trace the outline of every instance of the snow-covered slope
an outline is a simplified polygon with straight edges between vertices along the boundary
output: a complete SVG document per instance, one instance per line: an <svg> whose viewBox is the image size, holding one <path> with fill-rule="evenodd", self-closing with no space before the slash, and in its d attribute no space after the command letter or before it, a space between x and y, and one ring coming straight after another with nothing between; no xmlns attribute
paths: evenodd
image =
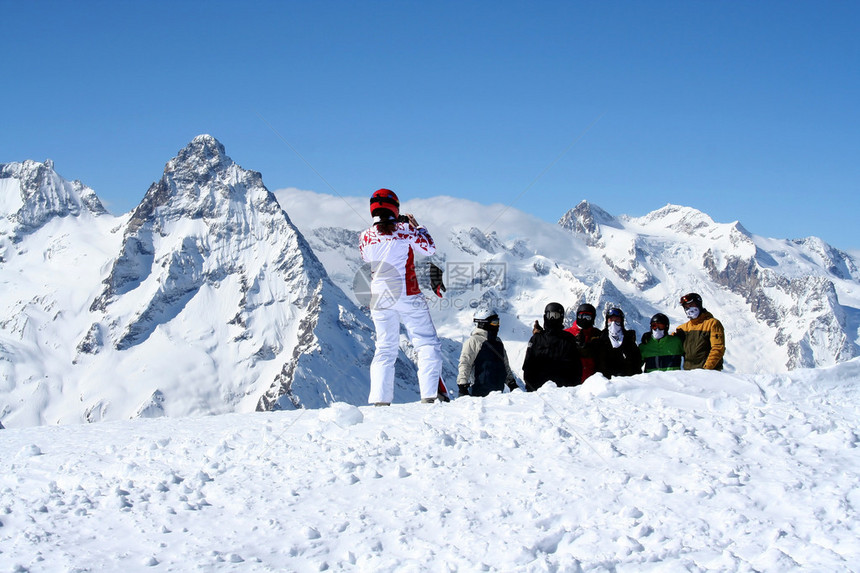
<svg viewBox="0 0 860 573"><path fill-rule="evenodd" d="M685 292L696 291L726 328L726 369L741 372L778 372L793 368L829 365L860 355L860 276L855 259L814 238L798 241L767 239L750 234L738 223L720 224L693 208L670 205L640 218L615 217L584 200L553 225L503 205L485 205L444 196L432 199L405 201L402 210L413 212L430 230L439 246L439 259L445 263L449 290L444 300L435 299L434 320L453 350L470 333L472 308L481 301L491 301L502 313L502 333L515 369L521 365L533 321L540 318L546 302L559 301L572 313L580 302L589 302L601 309L617 304L626 312L627 325L641 334L656 311L667 314L675 326L686 320L677 301ZM293 189L275 192L281 204L288 210L333 278L348 292L360 263L355 249L328 238L353 234L368 224L365 199L336 197Z"/></svg>
<svg viewBox="0 0 860 573"><path fill-rule="evenodd" d="M117 232L125 218L108 215L90 190L77 183L68 183L58 176L49 161L43 164L29 161L19 164L8 164L0 167L0 202L4 210L0 215L0 376L0 418L6 421L5 426L61 422L62 415L48 421L43 413L65 403L80 402L73 389L77 376L72 374L77 341L85 331L89 305L98 292L99 281L122 235ZM107 386L113 381L112 377L102 382Z"/></svg>
<svg viewBox="0 0 860 573"><path fill-rule="evenodd" d="M462 398L450 404L401 404L389 408L355 407L340 403L326 409L0 430L0 455L6 470L0 474L0 570L5 571L499 571L683 571L850 572L860 563L860 459L857 420L860 413L860 358L834 367L772 375L695 372L654 373L608 381L597 375L578 388L546 386L536 393L494 394L484 399Z"/></svg>

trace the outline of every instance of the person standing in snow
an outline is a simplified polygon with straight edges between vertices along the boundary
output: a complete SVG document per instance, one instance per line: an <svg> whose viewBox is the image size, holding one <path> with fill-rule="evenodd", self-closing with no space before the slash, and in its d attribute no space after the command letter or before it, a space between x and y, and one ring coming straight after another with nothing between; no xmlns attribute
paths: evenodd
<svg viewBox="0 0 860 573"><path fill-rule="evenodd" d="M597 371L597 365L601 350L600 340L601 331L594 326L596 315L596 310L594 306L584 302L578 307L574 324L566 330L575 336L581 359L582 367L582 377L583 382Z"/></svg>
<svg viewBox="0 0 860 573"><path fill-rule="evenodd" d="M393 401L395 365L399 349L400 323L404 324L418 357L418 380L422 402L429 403L437 399L442 366L441 345L431 318L427 302L419 288L414 265L414 254L429 256L435 252L435 243L426 228L418 224L412 214L400 215L398 198L392 190L380 189L371 194L370 209L374 224L360 236L359 249L363 260L371 264L371 315L376 331L376 348L370 369L370 391L368 402L377 405L389 405Z"/></svg>
<svg viewBox="0 0 860 573"><path fill-rule="evenodd" d="M637 344L635 331L626 329L624 325L624 312L618 308L611 308L606 314L606 323L600 337L600 361L596 368L607 378L614 376L630 376L641 373L641 355Z"/></svg>
<svg viewBox="0 0 860 573"><path fill-rule="evenodd" d="M725 350L724 331L723 325L709 312L704 309L701 296L696 293L689 293L681 297L680 302L689 320L676 328L676 334L683 337L684 351L684 370L701 369L722 370Z"/></svg>
<svg viewBox="0 0 860 573"><path fill-rule="evenodd" d="M543 328L534 333L529 341L523 366L523 379L527 391L535 391L548 381L553 381L559 386L576 386L582 383L582 365L575 337L563 329L565 310L561 304L552 302L545 307Z"/></svg>
<svg viewBox="0 0 860 573"><path fill-rule="evenodd" d="M518 388L515 376L511 370L505 348L498 334L500 323L498 314L490 308L481 306L475 312L473 321L476 327L470 337L463 345L459 363L457 384L460 396L485 396L494 391L502 391L506 385L511 391Z"/></svg>
<svg viewBox="0 0 860 573"><path fill-rule="evenodd" d="M643 334L639 348L644 366L644 372L677 370L681 370L684 353L683 341L680 336L668 335L670 322L666 314L658 313L651 318L649 331Z"/></svg>

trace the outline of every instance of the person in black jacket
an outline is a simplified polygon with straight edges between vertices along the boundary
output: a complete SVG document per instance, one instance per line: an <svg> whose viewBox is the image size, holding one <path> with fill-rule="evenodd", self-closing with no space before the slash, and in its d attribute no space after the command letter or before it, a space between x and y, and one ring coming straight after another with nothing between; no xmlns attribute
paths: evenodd
<svg viewBox="0 0 860 573"><path fill-rule="evenodd" d="M574 324L565 330L575 336L582 363L582 381L584 382L597 371L597 365L601 360L600 355L603 348L600 339L602 331L594 327L594 323L596 316L596 310L594 306L584 302L578 307Z"/></svg>
<svg viewBox="0 0 860 573"><path fill-rule="evenodd" d="M641 354L636 339L636 332L632 330L627 330L624 325L624 313L618 308L611 308L606 314L606 323L600 338L602 349L600 354L601 360L597 370L607 378L614 376L630 376L641 373Z"/></svg>
<svg viewBox="0 0 860 573"><path fill-rule="evenodd" d="M575 386L581 384L581 363L575 337L571 333L564 331L563 326L565 311L561 304L553 302L545 306L543 329L534 333L529 342L523 366L523 377L527 391L537 390L546 382L551 380L558 386Z"/></svg>

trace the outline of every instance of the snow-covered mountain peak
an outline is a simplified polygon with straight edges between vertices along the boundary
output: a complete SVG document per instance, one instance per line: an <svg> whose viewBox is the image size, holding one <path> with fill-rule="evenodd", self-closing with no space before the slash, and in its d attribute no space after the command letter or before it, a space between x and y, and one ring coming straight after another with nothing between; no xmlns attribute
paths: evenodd
<svg viewBox="0 0 860 573"><path fill-rule="evenodd" d="M818 237L806 237L808 238L793 240L791 243L804 250L807 256L818 263L834 276L841 279L860 280L860 270L855 259L848 254L833 247Z"/></svg>
<svg viewBox="0 0 860 573"><path fill-rule="evenodd" d="M141 203L133 212L125 232L123 251L115 261L104 291L94 303L93 309L102 308L115 296L135 287L152 272L159 268L166 272L175 264L181 263L176 276L191 281L195 288L208 281L206 275L219 276L241 269L258 268L264 258L275 254L274 267L278 268L297 251L309 251L274 197L263 184L260 173L243 169L227 156L223 145L210 135L199 135L166 164L162 178L150 187ZM237 254L261 250L263 243L271 247L265 257L251 257L249 261L237 260ZM310 253L312 281L317 280L326 273ZM161 288L166 288L174 283L166 279ZM151 257L160 251L162 256ZM186 267L190 263L195 272Z"/></svg>
<svg viewBox="0 0 860 573"><path fill-rule="evenodd" d="M630 220L642 225L656 224L672 230L693 236L704 229L711 227L716 224L708 215L692 207L671 204L667 205L640 218Z"/></svg>
<svg viewBox="0 0 860 573"><path fill-rule="evenodd" d="M600 207L583 200L575 207L567 212L558 222L561 227L577 235L581 235L589 246L596 246L602 237L601 226L616 228L620 227L618 220Z"/></svg>
<svg viewBox="0 0 860 573"><path fill-rule="evenodd" d="M53 163L50 159L42 163L30 160L0 165L0 216L6 218L11 228L5 229L15 240L40 228L53 218L86 215L102 215L108 213L93 190L85 186L79 181L67 181L55 172Z"/></svg>
<svg viewBox="0 0 860 573"><path fill-rule="evenodd" d="M643 228L647 228L650 232L659 234L661 229L691 238L705 239L709 247L718 244L731 245L732 248L741 248L750 256L754 256L755 248L751 234L737 221L730 223L717 223L708 215L692 207L667 204L667 205L642 217L628 219L629 223Z"/></svg>
<svg viewBox="0 0 860 573"><path fill-rule="evenodd" d="M186 147L179 151L176 157L169 161L165 169L165 175L169 172L178 173L191 172L198 176L204 176L208 173L215 172L228 167L234 163L226 154L224 146L215 138L211 135L203 134L195 137Z"/></svg>
<svg viewBox="0 0 860 573"><path fill-rule="evenodd" d="M162 227L168 220L226 218L230 225L239 225L247 230L249 213L257 212L280 216L281 209L275 198L265 187L260 173L243 169L227 156L223 145L211 135L199 135L166 164L162 178L150 187L141 203L133 212L129 229L134 231L146 221L155 217L157 227Z"/></svg>

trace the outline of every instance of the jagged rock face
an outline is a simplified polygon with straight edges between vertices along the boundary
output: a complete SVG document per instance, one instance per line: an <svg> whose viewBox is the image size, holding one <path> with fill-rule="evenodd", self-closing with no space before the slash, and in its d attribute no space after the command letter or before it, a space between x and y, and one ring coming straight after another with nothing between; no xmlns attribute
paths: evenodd
<svg viewBox="0 0 860 573"><path fill-rule="evenodd" d="M2 199L10 212L4 214L14 221L14 238L17 242L23 235L31 233L55 217L76 217L84 213L101 216L107 212L92 189L88 188L78 181L67 182L54 171L53 162L49 160L43 163L28 160L20 163L12 163L0 165L0 180L18 183L5 190L6 194L17 194L19 197L6 197ZM13 212L8 206L16 207Z"/></svg>
<svg viewBox="0 0 860 573"><path fill-rule="evenodd" d="M223 219L218 231L240 234L251 229L247 214L274 215L281 211L277 202L264 186L259 173L242 169L227 156L222 144L210 136L198 136L174 158L167 163L162 179L151 186L140 205L133 211L128 232L133 233L140 226L153 219L161 224L181 218L196 219Z"/></svg>
<svg viewBox="0 0 860 573"><path fill-rule="evenodd" d="M757 261L763 257L760 252L757 257L747 258L723 254L723 265L719 268L714 251L709 249L703 257L703 267L714 282L743 297L757 318L776 330L775 342L788 349L788 361L786 365L789 369L828 365L860 355L860 348L849 340L845 333L847 325L833 282L824 276L785 277L770 269L763 269ZM841 272L833 273L833 267L829 265L825 270L841 278Z"/></svg>

